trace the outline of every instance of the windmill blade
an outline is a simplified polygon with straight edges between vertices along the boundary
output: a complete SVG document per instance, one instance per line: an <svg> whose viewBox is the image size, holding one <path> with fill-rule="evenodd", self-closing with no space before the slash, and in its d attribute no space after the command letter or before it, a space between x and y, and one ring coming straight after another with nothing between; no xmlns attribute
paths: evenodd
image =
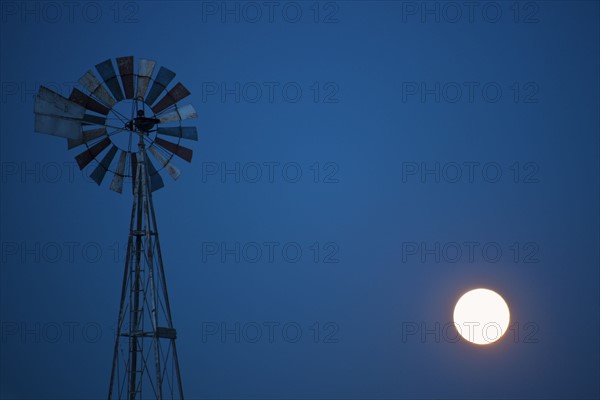
<svg viewBox="0 0 600 400"><path fill-rule="evenodd" d="M159 114L160 112L164 110L168 107L175 104L191 94L189 90L185 86L180 83L177 83L158 103L151 108L155 114Z"/></svg>
<svg viewBox="0 0 600 400"><path fill-rule="evenodd" d="M119 83L111 60L108 59L103 62L96 65L96 68L104 81L116 100L119 101L123 100L124 97Z"/></svg>
<svg viewBox="0 0 600 400"><path fill-rule="evenodd" d="M90 176L99 186L104 178L110 166L110 165L116 154L118 149L116 146L112 145L112 146L105 156L103 158L99 164L95 169Z"/></svg>
<svg viewBox="0 0 600 400"><path fill-rule="evenodd" d="M154 156L165 168L171 177L175 180L180 176L180 171L168 160L162 155L154 145L149 146L149 150Z"/></svg>
<svg viewBox="0 0 600 400"><path fill-rule="evenodd" d="M98 116L93 115L85 114L82 119L82 123L86 125L97 125L104 126L106 123L106 118Z"/></svg>
<svg viewBox="0 0 600 400"><path fill-rule="evenodd" d="M153 192L163 187L164 187L164 182L162 178L154 166L151 160L147 157L145 157L146 165L148 169L148 172L150 179L151 192Z"/></svg>
<svg viewBox="0 0 600 400"><path fill-rule="evenodd" d="M131 153L130 160L131 158L131 165L132 177L133 181L132 182L132 192L135 193L135 189L137 173L137 157L136 153Z"/></svg>
<svg viewBox="0 0 600 400"><path fill-rule="evenodd" d="M133 56L129 56L123 57L116 58L116 60L124 90L125 94L125 98L132 99L134 95L133 66L134 61Z"/></svg>
<svg viewBox="0 0 600 400"><path fill-rule="evenodd" d="M76 161L81 171L84 168L97 156L107 147L112 143L108 137L103 140L97 143L93 146L87 149L75 157Z"/></svg>
<svg viewBox="0 0 600 400"><path fill-rule="evenodd" d="M162 139L157 137L154 142L157 145L167 150L188 162L191 162L192 156L193 153L191 149L185 147Z"/></svg>
<svg viewBox="0 0 600 400"><path fill-rule="evenodd" d="M99 99L112 108L116 103L115 99L111 96L101 83L96 77L91 70L90 70L78 80L79 84L86 88L91 94Z"/></svg>
<svg viewBox="0 0 600 400"><path fill-rule="evenodd" d="M167 113L158 116L160 123L164 123L177 121L191 119L196 118L197 114L194 108L191 104L189 104L182 107L177 108L177 109Z"/></svg>
<svg viewBox="0 0 600 400"><path fill-rule="evenodd" d="M155 67L156 62L152 60L140 59L138 66L137 89L136 98L140 99L144 99L149 83Z"/></svg>
<svg viewBox="0 0 600 400"><path fill-rule="evenodd" d="M41 85L36 96L34 108L34 112L46 115L77 119L82 117L85 110L81 105L77 104L44 86Z"/></svg>
<svg viewBox="0 0 600 400"><path fill-rule="evenodd" d="M77 139L67 139L68 148L69 150L76 147L103 136L107 134L106 128L97 128L99 129L94 129L86 131L82 131L80 137Z"/></svg>
<svg viewBox="0 0 600 400"><path fill-rule="evenodd" d="M197 127L172 127L170 128L158 128L156 133L169 136L181 138L196 141L198 140Z"/></svg>
<svg viewBox="0 0 600 400"><path fill-rule="evenodd" d="M106 115L109 113L110 109L103 105L98 102L76 88L74 88L70 95L69 100L70 100L82 106L91 111L101 114Z"/></svg>
<svg viewBox="0 0 600 400"><path fill-rule="evenodd" d="M123 185L124 172L127 152L121 150L116 171L110 185L110 190L114 191L118 193L122 193Z"/></svg>
<svg viewBox="0 0 600 400"><path fill-rule="evenodd" d="M37 114L35 117L35 121L34 128L35 132L66 138L75 139L80 136L81 122L76 120L59 117Z"/></svg>
<svg viewBox="0 0 600 400"><path fill-rule="evenodd" d="M35 124L34 128L36 132L53 135L66 138L75 139L79 138L81 127L81 119L84 115L85 111L84 107L65 98L59 94L43 86L40 86L34 102Z"/></svg>
<svg viewBox="0 0 600 400"><path fill-rule="evenodd" d="M165 90L168 85L174 78L176 74L165 67L161 67L155 79L147 97L145 101L147 105L152 105L156 100L160 93Z"/></svg>
<svg viewBox="0 0 600 400"><path fill-rule="evenodd" d="M130 156L131 167L132 177L134 185L137 178L137 168L138 164L137 159L137 153L131 153Z"/></svg>

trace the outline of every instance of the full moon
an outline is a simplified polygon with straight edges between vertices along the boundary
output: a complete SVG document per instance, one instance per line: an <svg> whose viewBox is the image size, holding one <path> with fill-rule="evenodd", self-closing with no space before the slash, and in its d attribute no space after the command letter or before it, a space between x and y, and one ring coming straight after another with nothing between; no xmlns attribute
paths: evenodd
<svg viewBox="0 0 600 400"><path fill-rule="evenodd" d="M453 317L456 329L463 338L472 343L480 345L486 345L494 342L500 339L506 333L510 320L510 314L508 306L504 299L497 293L491 290L482 288L478 288L470 291L461 296L454 309Z"/></svg>

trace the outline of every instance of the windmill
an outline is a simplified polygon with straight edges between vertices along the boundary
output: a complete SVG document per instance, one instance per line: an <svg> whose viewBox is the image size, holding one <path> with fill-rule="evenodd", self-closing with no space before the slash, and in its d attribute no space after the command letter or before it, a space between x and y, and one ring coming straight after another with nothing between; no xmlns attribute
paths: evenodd
<svg viewBox="0 0 600 400"><path fill-rule="evenodd" d="M183 393L175 339L177 335L172 319L152 195L154 191L165 186L160 173L164 169L175 180L181 174L171 161L176 156L188 162L192 160L192 150L181 145L182 140L198 141L196 127L182 126L182 122L197 116L192 104L177 105L191 93L180 83L170 85L176 74L163 66L154 74L156 64L154 60L140 59L135 71L133 56L116 58L117 73L111 58L94 66L99 77L91 69L77 81L86 92L74 87L68 99L42 85L35 97L35 131L66 139L68 149L82 149L74 158L81 170L95 162L95 167L89 176L100 186L109 171L113 176L108 188L122 194L124 182L131 182L133 200L108 398L128 399L153 398L183 398Z"/></svg>

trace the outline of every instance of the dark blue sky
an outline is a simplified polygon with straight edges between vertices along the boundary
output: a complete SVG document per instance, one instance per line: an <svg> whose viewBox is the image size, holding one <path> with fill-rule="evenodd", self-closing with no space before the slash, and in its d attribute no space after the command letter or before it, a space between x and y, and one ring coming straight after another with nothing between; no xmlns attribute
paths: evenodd
<svg viewBox="0 0 600 400"><path fill-rule="evenodd" d="M459 2L304 2L276 4L228 2L84 2L71 10L64 3L2 2L0 155L1 159L1 314L2 326L0 392L3 398L103 398L107 393L131 199L97 186L80 173L63 139L33 133L33 94L41 83L67 96L78 77L103 60L127 55L152 59L173 70L191 92L199 135L192 164L177 162L183 174L176 183L164 174L166 186L154 195L178 344L184 389L188 398L599 398L599 335L599 2L476 2L472 9ZM459 295L477 286L497 290L509 304L513 326L500 342L483 348L454 340L455 331L445 329Z"/></svg>

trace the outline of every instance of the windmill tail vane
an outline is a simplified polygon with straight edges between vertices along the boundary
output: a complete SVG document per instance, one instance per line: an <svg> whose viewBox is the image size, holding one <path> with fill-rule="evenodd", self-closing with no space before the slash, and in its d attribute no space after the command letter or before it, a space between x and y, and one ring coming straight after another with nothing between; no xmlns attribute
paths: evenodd
<svg viewBox="0 0 600 400"><path fill-rule="evenodd" d="M118 75L110 58L94 66L101 79L91 69L77 81L87 93L75 87L68 99L42 85L34 99L35 132L53 135L67 140L67 150L78 148L83 149L75 157L80 170L95 162L95 166L90 176L99 186L109 171L113 176L108 188L122 194L124 181L132 181L133 200L117 327L109 385L108 398L136 400L142 398L183 399L183 393L176 344L177 332L173 325L152 194L165 185L160 173L163 169L175 180L181 173L172 161L175 156L191 163L192 150L182 145L182 140L198 141L197 127L183 126L181 122L198 117L191 104L179 105L180 101L191 94L181 83L171 84L176 74L163 66L155 73L155 61L141 58L135 71L133 56L116 58Z"/></svg>

